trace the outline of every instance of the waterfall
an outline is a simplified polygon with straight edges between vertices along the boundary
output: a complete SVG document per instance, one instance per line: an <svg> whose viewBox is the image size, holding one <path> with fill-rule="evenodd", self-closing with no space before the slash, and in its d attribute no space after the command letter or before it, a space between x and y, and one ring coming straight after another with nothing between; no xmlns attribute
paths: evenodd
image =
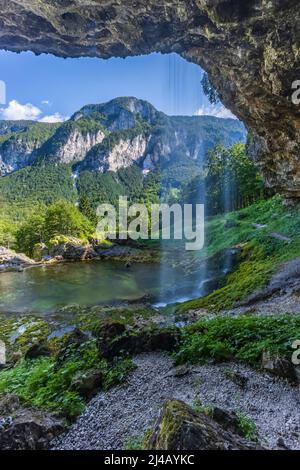
<svg viewBox="0 0 300 470"><path fill-rule="evenodd" d="M168 303L181 302L204 295L205 291L205 286L208 276L208 270L205 253L201 249L201 252L188 252L185 248L185 240L170 242L167 240L160 239L160 247L162 255L162 260L160 268L160 294L156 306L163 306ZM186 69L181 58L175 54L170 54L168 59L167 82L167 94L169 101L170 114L181 115L181 109L184 109L184 95L183 91L188 85L188 78L186 75ZM203 171L205 155L205 150L203 145L197 145L191 153L192 157L199 162L199 166ZM200 93L199 93L201 77L201 73L199 70L199 82L195 82L195 90L189 89L190 96L194 101L194 106L196 110L199 104ZM196 197L196 203L205 203L205 185L199 183L198 193ZM182 274L178 274L178 269L175 269L178 265L182 266ZM161 187L162 193L166 193L166 189L161 180ZM169 269L171 264L174 269Z"/></svg>
<svg viewBox="0 0 300 470"><path fill-rule="evenodd" d="M233 187L234 183L230 171L228 159L226 157L223 177L222 192L222 204L224 213L226 214L232 211L232 197L234 189ZM233 255L232 251L229 246L225 253L223 267L223 272L225 275L232 271L233 258L232 253Z"/></svg>

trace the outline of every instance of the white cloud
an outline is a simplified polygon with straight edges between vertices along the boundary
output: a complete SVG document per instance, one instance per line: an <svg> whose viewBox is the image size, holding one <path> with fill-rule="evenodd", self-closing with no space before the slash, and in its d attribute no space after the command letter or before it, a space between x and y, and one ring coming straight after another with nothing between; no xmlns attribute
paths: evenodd
<svg viewBox="0 0 300 470"><path fill-rule="evenodd" d="M214 116L220 118L228 118L237 119L237 117L231 113L231 111L221 105L202 105L194 114L194 115L199 116L205 116L203 115Z"/></svg>
<svg viewBox="0 0 300 470"><path fill-rule="evenodd" d="M63 116L59 113L57 112L52 115L47 115L40 119L39 121L41 122L54 123L59 122L63 122L67 120L69 118L65 116Z"/></svg>
<svg viewBox="0 0 300 470"><path fill-rule="evenodd" d="M39 108L29 103L23 105L16 100L11 100L6 108L0 108L0 117L5 120L37 120L40 116L42 112Z"/></svg>
<svg viewBox="0 0 300 470"><path fill-rule="evenodd" d="M51 102L48 100L42 100L41 103L43 105L51 106Z"/></svg>
<svg viewBox="0 0 300 470"><path fill-rule="evenodd" d="M19 103L17 100L11 100L6 108L0 108L0 119L9 120L31 120L50 123L62 122L68 119L68 117L64 116L57 112L53 114L44 116L41 110L37 107L30 103L24 104Z"/></svg>

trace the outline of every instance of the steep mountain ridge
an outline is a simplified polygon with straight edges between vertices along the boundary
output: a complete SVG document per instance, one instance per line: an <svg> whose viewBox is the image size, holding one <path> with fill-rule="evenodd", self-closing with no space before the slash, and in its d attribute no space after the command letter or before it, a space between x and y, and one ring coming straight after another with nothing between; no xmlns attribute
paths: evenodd
<svg viewBox="0 0 300 470"><path fill-rule="evenodd" d="M0 174L5 175L25 167L42 163L61 164L76 164L77 174L85 170L98 172L115 171L135 163L144 171L154 170L159 164L162 168L174 161L190 160L190 164L202 164L208 150L218 143L228 146L234 143L245 141L246 130L238 120L222 119L206 116L199 117L177 116L168 116L157 110L148 102L132 97L123 97L111 100L107 103L84 106L67 121L61 124L50 124L21 121L0 121Z"/></svg>

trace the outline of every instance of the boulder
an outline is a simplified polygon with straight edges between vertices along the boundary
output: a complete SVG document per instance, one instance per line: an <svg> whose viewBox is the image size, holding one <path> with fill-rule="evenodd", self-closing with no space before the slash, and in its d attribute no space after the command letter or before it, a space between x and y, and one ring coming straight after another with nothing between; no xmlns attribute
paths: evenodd
<svg viewBox="0 0 300 470"><path fill-rule="evenodd" d="M90 369L75 376L71 384L71 388L77 391L84 399L88 400L97 393L102 385L103 378L101 369Z"/></svg>
<svg viewBox="0 0 300 470"><path fill-rule="evenodd" d="M92 245L84 243L83 241L74 237L59 236L49 242L49 254L53 257L61 257L66 260L71 261L76 261L92 259L98 257L98 255L94 249Z"/></svg>
<svg viewBox="0 0 300 470"><path fill-rule="evenodd" d="M33 408L27 408L21 407L18 397L11 395L5 395L0 398L0 450L44 450L48 448L51 440L57 435L63 431L65 427L64 423L51 415Z"/></svg>
<svg viewBox="0 0 300 470"><path fill-rule="evenodd" d="M63 362L69 357L71 349L74 353L74 351L79 349L81 345L89 340L89 336L85 333L83 333L79 328L74 328L70 333L66 333L61 341L55 354L56 356L56 362L55 367L60 367Z"/></svg>
<svg viewBox="0 0 300 470"><path fill-rule="evenodd" d="M240 425L240 420L238 416L235 412L231 411L224 410L218 407L214 407L211 411L210 415L213 420L217 422L220 426L227 431L229 431L234 434L236 434L242 437L244 437L244 432Z"/></svg>
<svg viewBox="0 0 300 470"><path fill-rule="evenodd" d="M7 269L17 269L17 270L27 266L33 265L36 263L31 259L23 254L17 253L14 251L1 246L0 249L0 267L2 270Z"/></svg>
<svg viewBox="0 0 300 470"><path fill-rule="evenodd" d="M203 413L198 413L182 401L174 400L167 400L160 413L151 435L146 445L147 450L170 450L174 451L191 450L263 450L262 446L255 442L248 441L230 429L233 427L228 425L228 420L222 419L222 425L217 422L213 417Z"/></svg>
<svg viewBox="0 0 300 470"><path fill-rule="evenodd" d="M132 327L127 326L120 322L108 320L103 322L96 333L97 337L97 344L103 358L111 359L123 353L134 354L159 350L169 351L173 350L177 342L178 336L178 328L160 328L156 326L142 327L136 325Z"/></svg>
<svg viewBox="0 0 300 470"><path fill-rule="evenodd" d="M18 396L13 394L3 394L5 395L0 395L0 417L2 416L8 415L12 413L17 409L20 407L20 401Z"/></svg>
<svg viewBox="0 0 300 470"><path fill-rule="evenodd" d="M285 358L275 355L271 354L270 351L264 351L262 355L261 364L262 368L273 375L284 379L288 380L291 384L296 385L298 384L298 378L296 370L292 362Z"/></svg>

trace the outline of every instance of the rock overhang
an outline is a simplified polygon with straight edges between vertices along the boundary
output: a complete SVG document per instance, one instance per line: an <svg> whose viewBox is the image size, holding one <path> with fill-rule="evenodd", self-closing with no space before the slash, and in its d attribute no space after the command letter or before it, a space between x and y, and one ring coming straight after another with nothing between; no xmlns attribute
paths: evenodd
<svg viewBox="0 0 300 470"><path fill-rule="evenodd" d="M18 52L28 50L38 53L50 53L64 57L74 57L85 56L107 58L116 56L121 57L159 52L166 53L175 52L205 69L224 104L242 120L251 132L251 147L258 163L262 168L267 184L290 198L300 198L300 107L292 103L292 83L300 77L300 10L295 0L168 0L47 0L0 0L0 48Z"/></svg>

